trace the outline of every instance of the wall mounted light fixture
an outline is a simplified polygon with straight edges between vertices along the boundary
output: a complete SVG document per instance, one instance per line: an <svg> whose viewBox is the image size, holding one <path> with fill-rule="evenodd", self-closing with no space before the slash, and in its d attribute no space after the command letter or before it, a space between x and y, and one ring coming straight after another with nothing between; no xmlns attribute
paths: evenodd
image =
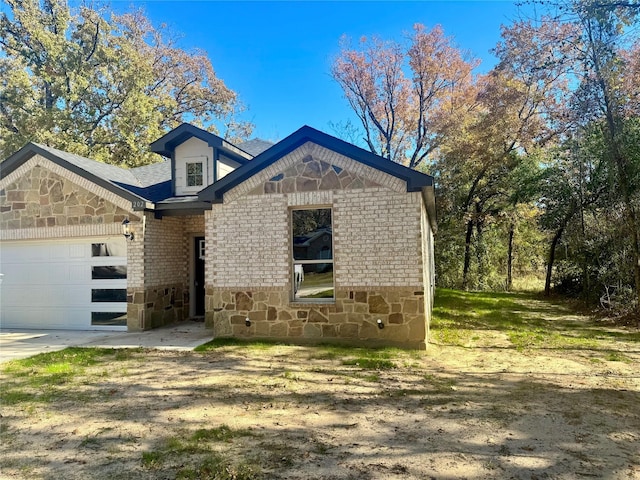
<svg viewBox="0 0 640 480"><path fill-rule="evenodd" d="M245 324L248 328L249 327L251 326L251 322L249 318L247 317L245 320Z"/></svg>
<svg viewBox="0 0 640 480"><path fill-rule="evenodd" d="M381 319L378 319L377 321L377 325L379 329L383 329L384 327L384 325Z"/></svg>
<svg viewBox="0 0 640 480"><path fill-rule="evenodd" d="M130 222L128 218L125 218L122 222L122 228L124 237L131 241L134 240L134 233L131 226Z"/></svg>

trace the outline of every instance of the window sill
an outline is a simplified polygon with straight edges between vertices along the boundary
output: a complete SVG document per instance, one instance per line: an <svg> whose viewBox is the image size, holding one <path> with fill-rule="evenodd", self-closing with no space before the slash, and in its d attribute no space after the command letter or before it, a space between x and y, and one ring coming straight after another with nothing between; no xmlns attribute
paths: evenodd
<svg viewBox="0 0 640 480"><path fill-rule="evenodd" d="M330 299L298 299L289 301L289 306L294 307L306 307L318 305L321 306L326 306L335 305L336 301L335 297Z"/></svg>

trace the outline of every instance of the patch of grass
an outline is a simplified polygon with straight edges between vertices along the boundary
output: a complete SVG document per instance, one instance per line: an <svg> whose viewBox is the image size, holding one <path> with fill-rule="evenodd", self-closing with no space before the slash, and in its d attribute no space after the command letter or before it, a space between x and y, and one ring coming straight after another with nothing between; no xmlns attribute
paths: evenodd
<svg viewBox="0 0 640 480"><path fill-rule="evenodd" d="M120 361L128 360L133 358L139 354L144 353L144 350L141 346L136 348L122 348L113 350L115 360Z"/></svg>
<svg viewBox="0 0 640 480"><path fill-rule="evenodd" d="M395 390L390 390L387 394L391 397L398 397L417 396L424 395L427 393L425 390L415 389L399 389Z"/></svg>
<svg viewBox="0 0 640 480"><path fill-rule="evenodd" d="M11 361L3 365L2 371L5 373L12 373L29 368L44 368L49 367L55 364L65 364L78 367L84 367L97 364L102 357L113 354L115 349L74 347L70 347L63 350L45 353L41 353L25 359Z"/></svg>
<svg viewBox="0 0 640 480"><path fill-rule="evenodd" d="M511 331L507 335L511 343L515 346L517 350L522 351L526 348L541 347L545 342L545 336L544 334L531 331Z"/></svg>
<svg viewBox="0 0 640 480"><path fill-rule="evenodd" d="M285 370L282 375L285 379L296 381L298 381L299 380L299 376L295 373L289 370Z"/></svg>
<svg viewBox="0 0 640 480"><path fill-rule="evenodd" d="M456 381L452 379L436 377L436 376L432 374L428 374L424 376L424 382L430 387L430 391L437 393L449 393L455 390Z"/></svg>
<svg viewBox="0 0 640 480"><path fill-rule="evenodd" d="M304 288L315 287L321 287L327 285L333 285L333 272L329 271L331 272L319 273L313 272L305 273L304 284Z"/></svg>
<svg viewBox="0 0 640 480"><path fill-rule="evenodd" d="M226 347L243 347L252 350L266 350L278 346L286 345L280 341L275 341L263 340L259 341L242 339L233 337L220 337L212 340L195 348L194 351L200 352L204 352Z"/></svg>
<svg viewBox="0 0 640 480"><path fill-rule="evenodd" d="M313 440L313 445L314 445L311 451L316 454L319 455L324 455L328 453L333 447L332 445L328 444L327 444L316 439Z"/></svg>
<svg viewBox="0 0 640 480"><path fill-rule="evenodd" d="M182 455L208 452L208 446L202 442L190 441L190 439L186 439L181 436L179 437L169 437L164 440L162 447L162 451L167 455Z"/></svg>
<svg viewBox="0 0 640 480"><path fill-rule="evenodd" d="M385 370L398 368L396 361L411 355L404 351L393 348L371 348L353 347L337 345L319 345L313 349L309 355L309 360L319 359L322 360L340 360L341 365L350 366L356 366L366 370Z"/></svg>
<svg viewBox="0 0 640 480"><path fill-rule="evenodd" d="M162 464L164 455L158 451L153 451L149 452L142 452L142 463L145 468L159 468Z"/></svg>
<svg viewBox="0 0 640 480"><path fill-rule="evenodd" d="M377 370L394 369L398 367L393 361L385 359L380 358L360 357L355 358L342 360L342 364L348 366L356 366L368 370Z"/></svg>
<svg viewBox="0 0 640 480"><path fill-rule="evenodd" d="M512 331L508 332L507 335L512 344L520 351L528 348L569 349L596 349L600 346L598 341L588 338L576 337L569 335L535 329L536 330Z"/></svg>
<svg viewBox="0 0 640 480"><path fill-rule="evenodd" d="M632 359L626 355L620 352L616 351L609 351L605 356L605 360L610 361L618 362L631 363Z"/></svg>
<svg viewBox="0 0 640 480"><path fill-rule="evenodd" d="M49 403L62 397L72 395L77 400L77 392L73 392L68 386L84 375L84 383L88 382L92 379L87 377L87 368L98 365L102 362L114 362L114 349L72 347L58 351L39 354L29 358L8 362L2 366L2 372L9 378L3 382L3 388L0 392L0 403L11 405L30 402ZM96 378L102 376L102 372L95 372Z"/></svg>
<svg viewBox="0 0 640 480"><path fill-rule="evenodd" d="M14 385L16 384L5 384L0 392L0 404L5 405L15 405L35 400L35 393L27 392Z"/></svg>
<svg viewBox="0 0 640 480"><path fill-rule="evenodd" d="M438 289L435 302L431 327L431 341L439 344L469 347L476 343L492 343L497 334L506 336L514 348L520 351L528 349L546 349L569 350L575 349L594 350L603 349L602 341L621 339L628 341L638 341L639 333L608 329L594 319L575 311L575 306L539 298L536 294L529 292L501 293L491 292L465 292L446 289Z"/></svg>
<svg viewBox="0 0 640 480"><path fill-rule="evenodd" d="M191 435L190 440L194 442L208 441L230 442L234 437L253 436L252 432L243 429L239 430L235 430L223 424L219 427L208 429L199 429Z"/></svg>
<svg viewBox="0 0 640 480"><path fill-rule="evenodd" d="M189 435L189 431L178 429L178 435L165 438L156 449L142 453L142 464L144 468L153 469L162 467L179 458L183 462L190 457L199 457L203 455L222 461L222 457L216 457L217 453L212 452L216 443L231 443L235 437L254 436L251 432L243 429L235 430L224 424L218 427L206 429L199 429ZM184 476L199 472L200 466L194 469L188 468L183 471ZM195 478L236 478L222 476L204 477L196 476ZM232 464L228 462L224 465L235 468ZM181 478L192 478L188 475Z"/></svg>
<svg viewBox="0 0 640 480"><path fill-rule="evenodd" d="M264 477L258 468L247 463L242 463L235 465L222 457L221 455L212 455L194 468L183 468L178 471L176 477L177 480L258 480Z"/></svg>
<svg viewBox="0 0 640 480"><path fill-rule="evenodd" d="M93 450L97 450L101 448L101 442L98 438L94 437L92 437L86 436L82 441L79 446L79 448L85 448Z"/></svg>
<svg viewBox="0 0 640 480"><path fill-rule="evenodd" d="M300 458L299 453L295 447L286 443L260 443L261 458L259 463L267 466L271 468L277 468L290 467L294 466L296 458Z"/></svg>

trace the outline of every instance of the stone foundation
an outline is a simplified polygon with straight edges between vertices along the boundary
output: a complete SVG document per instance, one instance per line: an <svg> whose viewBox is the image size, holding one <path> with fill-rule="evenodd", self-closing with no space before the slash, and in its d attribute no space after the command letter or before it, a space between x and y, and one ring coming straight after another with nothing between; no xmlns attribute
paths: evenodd
<svg viewBox="0 0 640 480"><path fill-rule="evenodd" d="M213 329L213 337L234 337L284 340L295 343L337 343L372 346L397 346L406 348L425 349L427 328L424 310L424 292L405 288L379 288L374 290L348 289L337 289L335 303L305 303L291 302L289 291L276 290L248 291L214 289L209 287L206 293L206 326ZM385 328L378 328L378 319Z"/></svg>
<svg viewBox="0 0 640 480"><path fill-rule="evenodd" d="M163 326L187 319L189 311L189 295L188 290L182 283L173 285L153 287L145 289L128 289L127 303L128 331L134 331L146 330Z"/></svg>

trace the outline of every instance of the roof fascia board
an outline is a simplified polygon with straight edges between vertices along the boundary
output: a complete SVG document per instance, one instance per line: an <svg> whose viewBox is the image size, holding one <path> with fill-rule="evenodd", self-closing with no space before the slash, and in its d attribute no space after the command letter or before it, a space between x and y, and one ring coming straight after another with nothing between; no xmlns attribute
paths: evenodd
<svg viewBox="0 0 640 480"><path fill-rule="evenodd" d="M199 195L200 200L216 203L222 202L224 193L298 148L307 142L312 142L376 169L405 181L409 192L421 191L424 186L433 185L433 177L416 171L402 165L390 161L358 147L307 126L306 125L256 157L252 161L230 173L221 180L201 191Z"/></svg>
<svg viewBox="0 0 640 480"><path fill-rule="evenodd" d="M183 123L149 145L152 152L157 153L168 158L172 155L176 147L190 138L195 137L205 142L210 147L223 150L223 151L241 164L245 163L253 157L248 153L239 148L220 137L212 133L189 124Z"/></svg>

